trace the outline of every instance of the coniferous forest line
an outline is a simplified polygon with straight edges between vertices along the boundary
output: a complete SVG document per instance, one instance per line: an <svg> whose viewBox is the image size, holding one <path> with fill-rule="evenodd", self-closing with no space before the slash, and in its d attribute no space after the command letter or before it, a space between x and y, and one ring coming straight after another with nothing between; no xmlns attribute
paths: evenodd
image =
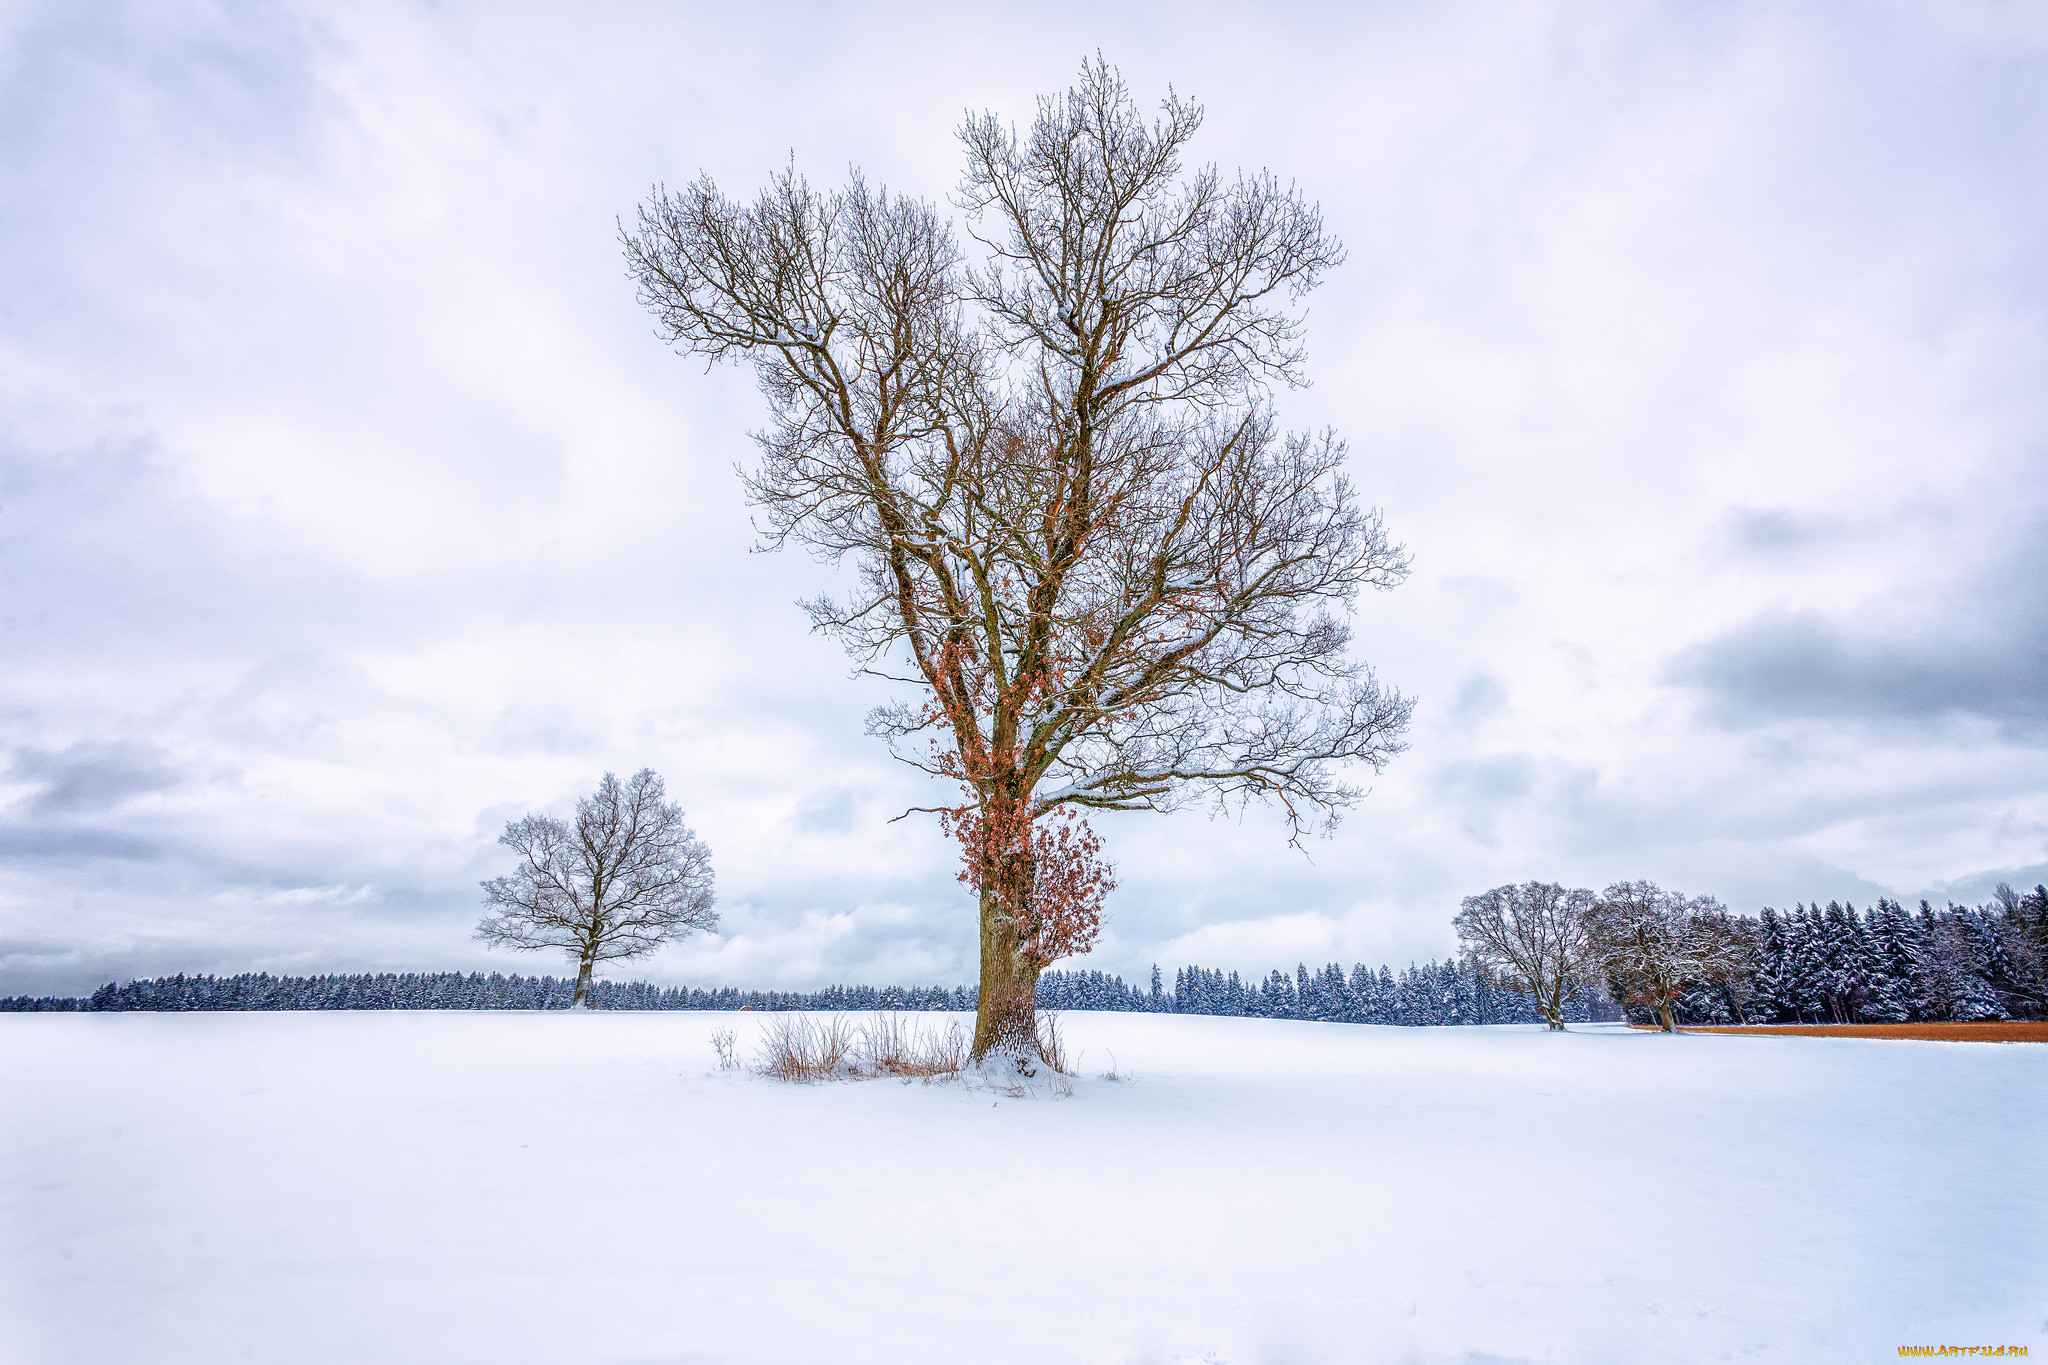
<svg viewBox="0 0 2048 1365"><path fill-rule="evenodd" d="M2048 1019L2048 887L2031 892L1975 908L1921 904L1916 913L1886 899L1865 911L1837 902L1734 917L1750 949L1742 970L1691 983L1677 1004L1682 1023L1850 1023ZM1534 998L1495 983L1472 957L1413 965L1399 973L1358 963L1347 973L1338 963L1253 978L1197 966L1181 967L1168 990L1157 966L1143 988L1097 970L1046 970L1037 983L1039 1008L1201 1014L1408 1026L1538 1022ZM167 976L106 985L87 997L0 997L0 1011L533 1010L567 1008L575 985L571 978L450 972L275 976L265 973ZM589 1004L597 1010L970 1011L976 1006L973 988L836 986L808 993L683 987L602 980L593 983ZM1590 983L1566 1013L1569 1021L1615 1020L1625 1015L1599 983ZM1625 1012L1645 1023L1651 1016L1633 1007Z"/></svg>
<svg viewBox="0 0 2048 1365"><path fill-rule="evenodd" d="M1149 988L1134 987L1116 975L1095 971L1045 971L1037 984L1039 1008L1204 1014L1404 1025L1534 1022L1538 1016L1530 997L1493 986L1472 962L1448 961L1411 967L1399 975L1358 965L1348 976L1337 963L1313 972L1304 965L1247 982L1239 974L1183 967L1168 992L1156 967ZM105 985L88 997L19 997L0 999L0 1011L544 1010L568 1008L573 994L573 978L452 972L353 974L294 977L251 972L227 977L183 974ZM972 1011L977 1001L974 988L836 986L812 992L749 991L732 988L694 988L601 980L591 986L588 1005L598 1010L915 1011ZM1599 1001L1581 1005L1574 1019L1619 1018L1619 1011Z"/></svg>
<svg viewBox="0 0 2048 1365"><path fill-rule="evenodd" d="M1952 905L1938 911L1923 900L1916 913L1884 898L1860 915L1852 904L1802 905L1787 913L1766 908L1753 920L1742 917L1752 940L1750 969L1722 980L1694 983L1680 1002L1681 1018L1692 1023L1874 1023L2048 1019L2048 887L2038 886L2022 897L2001 886L2001 901L1975 908Z"/></svg>

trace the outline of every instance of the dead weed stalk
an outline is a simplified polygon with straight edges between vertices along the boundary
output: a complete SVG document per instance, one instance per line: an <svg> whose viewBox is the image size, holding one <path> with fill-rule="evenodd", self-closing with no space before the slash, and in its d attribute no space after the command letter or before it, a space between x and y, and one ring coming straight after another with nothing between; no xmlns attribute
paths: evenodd
<svg viewBox="0 0 2048 1365"><path fill-rule="evenodd" d="M1064 1075L1074 1074L1065 1053L1063 1036L1060 1031L1058 1010L1045 1010L1037 1015L1038 1047L1041 1059L1055 1072Z"/></svg>

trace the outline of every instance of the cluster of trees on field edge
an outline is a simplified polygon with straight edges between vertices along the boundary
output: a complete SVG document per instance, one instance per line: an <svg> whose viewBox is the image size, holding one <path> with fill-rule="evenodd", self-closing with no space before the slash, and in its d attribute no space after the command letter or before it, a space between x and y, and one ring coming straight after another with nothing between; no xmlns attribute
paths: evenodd
<svg viewBox="0 0 2048 1365"><path fill-rule="evenodd" d="M1839 902L1762 910L1756 917L1731 914L1710 897L1686 897L1646 882L1618 883L1601 893L1530 881L1466 898L1455 923L1467 953L1490 979L1532 995L1552 1027L1560 1027L1559 1006L1597 983L1637 1021L1656 1021L1668 1029L1682 1023L1863 1023L2048 1019L2048 885L2022 895L2003 883L1987 905L1936 909L1923 899L1916 913L1887 898L1864 911Z"/></svg>

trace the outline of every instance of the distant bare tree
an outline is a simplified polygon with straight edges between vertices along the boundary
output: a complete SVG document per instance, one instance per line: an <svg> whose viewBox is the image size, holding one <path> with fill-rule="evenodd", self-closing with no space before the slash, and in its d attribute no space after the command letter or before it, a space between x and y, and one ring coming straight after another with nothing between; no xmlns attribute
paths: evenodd
<svg viewBox="0 0 2048 1365"><path fill-rule="evenodd" d="M1507 885L1465 899L1453 921L1462 945L1510 987L1533 994L1540 1014L1550 1030L1562 1030L1564 1007L1581 993L1583 975L1589 968L1587 919L1595 900L1591 891L1532 881L1522 885Z"/></svg>
<svg viewBox="0 0 2048 1365"><path fill-rule="evenodd" d="M644 956L691 929L715 930L713 877L708 850L684 824L680 805L666 802L663 780L648 768L624 783L607 771L595 793L579 800L573 825L555 817L531 814L509 823L499 842L515 850L522 860L513 874L481 883L496 913L481 920L476 934L494 947L566 950L578 966L572 1008L585 1004L596 963Z"/></svg>
<svg viewBox="0 0 2048 1365"><path fill-rule="evenodd" d="M1084 812L1170 809L1203 792L1224 803L1267 798L1283 806L1295 837L1359 799L1337 770L1347 760L1377 769L1399 750L1412 705L1351 658L1345 613L1361 590L1399 584L1408 562L1341 472L1346 449L1334 435L1283 434L1267 397L1270 385L1302 383L1299 301L1343 255L1313 205L1266 173L1224 180L1212 166L1184 170L1180 154L1202 120L1199 106L1170 97L1147 122L1114 70L1094 62L1074 89L1042 101L1026 138L987 114L960 130L969 163L958 201L985 224L986 269L973 269L935 207L852 180L826 192L786 170L749 204L728 199L708 178L652 196L622 240L642 300L681 353L752 362L772 415L747 486L775 546L793 540L858 571L852 597L809 604L814 627L837 636L870 673L917 687L917 699L875 711L868 726L908 762L961 785L962 803L941 809L979 899L981 975L974 1053L1037 1054L1032 987L1047 961L1089 948L1111 880Z"/></svg>
<svg viewBox="0 0 2048 1365"><path fill-rule="evenodd" d="M1618 1000L1652 1009L1665 1032L1675 1032L1675 1001L1694 982L1724 978L1742 970L1748 947L1746 937L1735 932L1722 905L1712 897L1687 897L1642 880L1611 885L1601 894L1590 915L1592 950Z"/></svg>

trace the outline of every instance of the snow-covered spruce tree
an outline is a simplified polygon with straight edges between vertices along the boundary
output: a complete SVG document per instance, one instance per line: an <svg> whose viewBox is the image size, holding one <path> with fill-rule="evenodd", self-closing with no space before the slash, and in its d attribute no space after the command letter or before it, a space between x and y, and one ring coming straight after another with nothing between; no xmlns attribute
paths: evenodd
<svg viewBox="0 0 2048 1365"><path fill-rule="evenodd" d="M1756 1005L1763 1022L1781 1022L1791 1017L1790 999L1792 988L1789 975L1785 924L1774 907L1763 907L1757 922L1757 962L1754 975Z"/></svg>
<svg viewBox="0 0 2048 1365"><path fill-rule="evenodd" d="M1370 1022L1383 1025L1394 1025L1400 1023L1400 993L1398 985L1389 965L1382 963L1377 975L1375 1015Z"/></svg>
<svg viewBox="0 0 2048 1365"><path fill-rule="evenodd" d="M1928 992L1933 1017L1961 1023L2002 1019L2007 1016L1986 976L1985 964L1978 954L1968 922L1969 911L1951 904L1938 913L1923 899L1918 919L1928 963Z"/></svg>
<svg viewBox="0 0 2048 1365"><path fill-rule="evenodd" d="M2031 892L2022 895L2006 884L2000 883L1993 894L1997 909L1985 908L1996 920L1996 929L2003 942L2010 975L2006 987L2009 1006L2018 1016L2036 1020L2048 1017L2048 887L2038 886Z"/></svg>
<svg viewBox="0 0 2048 1365"><path fill-rule="evenodd" d="M1990 906L1973 911L1965 909L1955 912L1960 936L1967 942L1979 976L1999 1018L2011 1018L2013 1004L2012 989L2015 983L2013 965Z"/></svg>
<svg viewBox="0 0 2048 1365"><path fill-rule="evenodd" d="M1353 1022L1363 1024L1378 1024L1378 981L1374 971L1363 963L1354 964L1349 984L1350 1012L1347 1017Z"/></svg>
<svg viewBox="0 0 2048 1365"><path fill-rule="evenodd" d="M1453 922L1463 948L1495 974L1502 985L1531 995L1544 1022L1554 1031L1563 1029L1566 1003L1577 995L1590 947L1586 922L1594 900L1591 891L1532 881L1520 886L1508 885L1465 898Z"/></svg>
<svg viewBox="0 0 2048 1365"><path fill-rule="evenodd" d="M571 1007L585 1006L596 963L643 956L692 929L715 930L713 877L709 852L684 823L680 806L666 801L662 778L645 768L624 783L607 771L595 793L579 800L573 824L547 815L530 815L509 823L499 842L516 851L521 859L513 874L481 883L495 912L481 921L476 934L493 947L566 950L578 967Z"/></svg>
<svg viewBox="0 0 2048 1365"><path fill-rule="evenodd" d="M1785 985L1784 1008L1794 1022L1819 1022L1825 1007L1820 986L1823 973L1822 929L1818 911L1800 902L1784 918L1783 978Z"/></svg>
<svg viewBox="0 0 2048 1365"><path fill-rule="evenodd" d="M651 197L622 237L631 272L664 337L685 355L752 362L771 412L747 486L773 546L793 541L856 571L851 597L810 603L813 627L836 636L868 672L916 689L868 722L902 759L959 786L959 802L936 810L963 848L964 879L978 895L981 971L973 1054L1036 1054L1033 984L1046 963L1091 946L1110 875L1084 817L1091 810L1167 810L1194 798L1277 801L1297 838L1359 798L1338 771L1348 761L1377 769L1399 751L1412 706L1350 657L1345 613L1362 590L1399 584L1407 561L1345 479L1340 439L1281 431L1269 393L1303 381L1302 299L1343 256L1314 205L1267 173L1229 178L1182 161L1203 111L1171 95L1148 121L1115 71L1097 60L1070 91L1042 100L1027 135L985 114L960 129L968 167L956 195L985 260L971 266L950 225L930 202L871 188L856 172L842 189L822 190L786 170L750 203L731 200L707 178Z"/></svg>
<svg viewBox="0 0 2048 1365"><path fill-rule="evenodd" d="M1864 1009L1865 1017L1874 1022L1905 1022L1919 1017L1924 1005L1922 954L1910 919L1897 902L1881 898L1866 915L1866 930L1871 946L1875 965L1871 999Z"/></svg>
<svg viewBox="0 0 2048 1365"><path fill-rule="evenodd" d="M1822 917L1822 971L1820 984L1823 1000L1835 1023L1860 1023L1872 998L1882 969L1867 931L1853 906L1831 901Z"/></svg>

